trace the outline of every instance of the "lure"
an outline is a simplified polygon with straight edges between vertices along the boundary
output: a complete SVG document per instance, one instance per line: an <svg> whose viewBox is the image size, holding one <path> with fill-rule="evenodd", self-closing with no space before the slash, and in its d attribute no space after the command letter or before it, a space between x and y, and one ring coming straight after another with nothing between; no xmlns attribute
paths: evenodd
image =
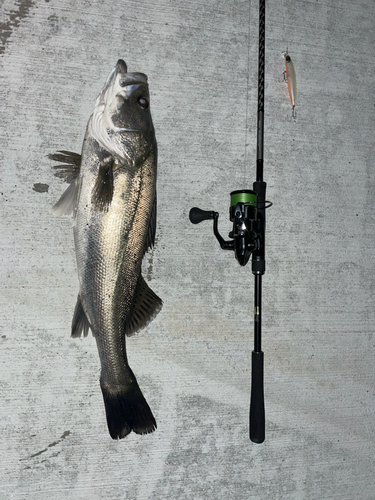
<svg viewBox="0 0 375 500"><path fill-rule="evenodd" d="M288 87L289 94L292 106L292 116L295 120L296 116L295 106L296 104L297 87L296 82L296 75L293 63L288 53L287 49L286 51L282 53L285 59L286 69L284 73L284 77L287 83Z"/></svg>

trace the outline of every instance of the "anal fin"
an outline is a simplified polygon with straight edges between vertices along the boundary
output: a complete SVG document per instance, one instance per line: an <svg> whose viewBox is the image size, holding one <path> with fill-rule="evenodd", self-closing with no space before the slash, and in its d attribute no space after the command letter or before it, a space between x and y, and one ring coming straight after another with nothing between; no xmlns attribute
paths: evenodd
<svg viewBox="0 0 375 500"><path fill-rule="evenodd" d="M133 305L131 313L125 323L125 334L129 336L146 327L156 316L162 308L162 301L151 289L147 284L141 274L138 281L138 282Z"/></svg>

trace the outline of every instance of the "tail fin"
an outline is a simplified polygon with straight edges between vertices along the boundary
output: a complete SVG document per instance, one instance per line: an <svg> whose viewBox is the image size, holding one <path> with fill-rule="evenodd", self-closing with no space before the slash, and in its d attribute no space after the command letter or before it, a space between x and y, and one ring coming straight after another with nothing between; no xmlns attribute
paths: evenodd
<svg viewBox="0 0 375 500"><path fill-rule="evenodd" d="M113 439L121 439L125 437L132 431L138 434L147 434L153 432L157 427L156 421L146 400L143 395L133 374L132 383L126 391L113 393L110 388L101 384L102 391L106 412L108 429L110 434Z"/></svg>

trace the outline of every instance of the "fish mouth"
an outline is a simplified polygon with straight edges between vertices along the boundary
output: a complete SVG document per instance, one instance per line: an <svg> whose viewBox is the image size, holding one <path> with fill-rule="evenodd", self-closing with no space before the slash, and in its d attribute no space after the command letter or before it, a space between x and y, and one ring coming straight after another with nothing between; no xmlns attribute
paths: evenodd
<svg viewBox="0 0 375 500"><path fill-rule="evenodd" d="M121 87L125 87L129 85L140 84L147 84L147 77L144 73L136 72L132 73L128 72L126 63L123 59L119 59L109 75L103 89L101 93L101 99L102 103L105 99L105 96L107 92L111 87L116 86L117 81Z"/></svg>
<svg viewBox="0 0 375 500"><path fill-rule="evenodd" d="M116 68L118 74L119 72L122 76L123 75L127 73L127 66L124 60L120 59L117 61Z"/></svg>
<svg viewBox="0 0 375 500"><path fill-rule="evenodd" d="M109 131L116 132L130 132L141 133L145 131L144 126L139 128L127 127L122 127L114 124L113 118L118 111L119 100L125 100L136 90L141 86L145 87L146 94L148 95L147 75L143 73L131 73L127 71L127 66L124 60L119 59L109 75L101 92L96 99L95 107L90 119L89 128L91 134L103 148L110 152L122 161L123 157L123 153L112 140L109 135Z"/></svg>
<svg viewBox="0 0 375 500"><path fill-rule="evenodd" d="M126 63L121 59L119 59L114 69L116 74L116 76L120 74L120 85L123 87L136 84L143 83L147 84L147 76L143 73L136 72L132 73L128 72Z"/></svg>
<svg viewBox="0 0 375 500"><path fill-rule="evenodd" d="M100 94L98 95L95 107L95 111L98 112L103 113L107 105L113 101L117 96L121 96L121 94L128 96L140 85L147 85L147 76L143 73L136 72L132 73L128 72L126 63L123 59L119 59L114 67L108 76L104 86Z"/></svg>
<svg viewBox="0 0 375 500"><path fill-rule="evenodd" d="M120 59L119 58L116 65L112 70L108 76L104 86L101 93L101 99L103 102L106 91L114 84L114 83L117 79L117 76L120 75L120 78L126 78L127 72L127 66L124 60Z"/></svg>

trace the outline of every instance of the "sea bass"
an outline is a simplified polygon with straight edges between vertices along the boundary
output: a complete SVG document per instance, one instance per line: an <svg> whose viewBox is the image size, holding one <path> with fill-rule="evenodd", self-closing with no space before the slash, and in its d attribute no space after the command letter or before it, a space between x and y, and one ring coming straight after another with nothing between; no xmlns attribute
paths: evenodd
<svg viewBox="0 0 375 500"><path fill-rule="evenodd" d="M156 430L156 422L149 406L140 389L127 360L125 337L142 329L155 317L162 307L162 301L149 287L141 275L141 264L144 253L154 245L156 224L156 189L157 147L149 104L150 100L146 74L140 73L128 73L124 60L119 60L109 76L102 91L97 99L94 111L88 122L81 155L65 151L48 156L54 160L64 163L55 167L57 171L56 175L72 183L51 210L56 216L73 213L74 221L73 228L80 289L72 323L72 337L87 336L89 328L95 337L101 364L100 383L105 405L109 433L113 439L122 439L132 431L138 434L146 434Z"/></svg>

